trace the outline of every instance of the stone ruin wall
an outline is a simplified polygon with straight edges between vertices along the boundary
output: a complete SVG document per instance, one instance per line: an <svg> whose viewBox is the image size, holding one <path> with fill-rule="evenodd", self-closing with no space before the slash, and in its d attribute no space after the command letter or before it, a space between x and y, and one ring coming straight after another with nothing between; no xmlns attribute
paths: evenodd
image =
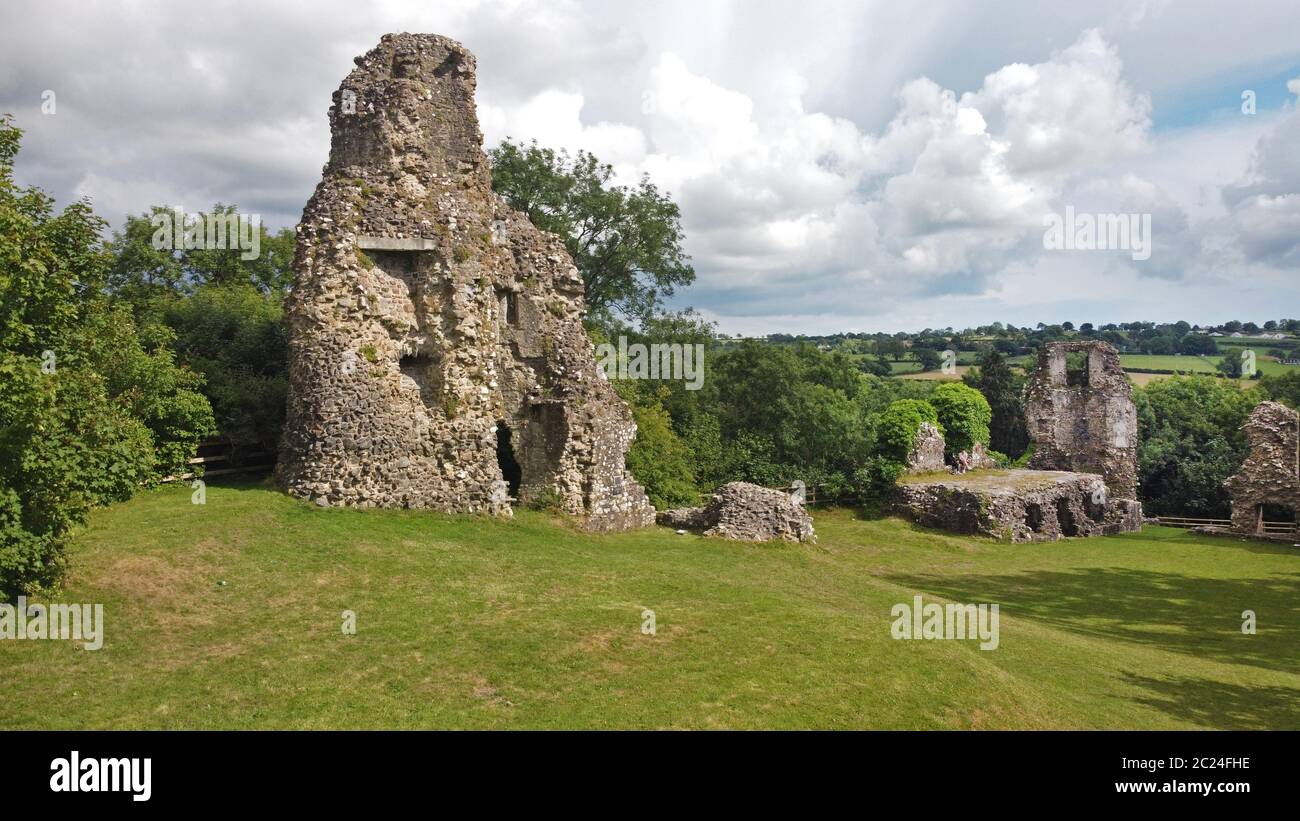
<svg viewBox="0 0 1300 821"><path fill-rule="evenodd" d="M1253 410L1244 426L1250 447L1249 454L1238 472L1224 483L1232 499L1232 529L1245 534L1263 535L1262 505L1280 505L1295 511L1300 508L1300 418L1296 411L1276 402L1263 402Z"/></svg>
<svg viewBox="0 0 1300 821"><path fill-rule="evenodd" d="M601 531L653 524L654 509L623 463L636 429L629 410L597 372L590 341L583 328L584 282L558 237L539 230L493 192L474 105L475 59L461 44L437 35L394 34L360 58L335 95L329 114L332 136L329 162L299 226L294 285L287 307L290 359L288 417L276 478L288 492L325 506L404 507L463 512L511 512L507 492L525 502L549 502ZM517 471L518 488L503 492Z"/></svg>
<svg viewBox="0 0 1300 821"><path fill-rule="evenodd" d="M910 474L939 472L948 470L945 460L945 438L935 425L929 422L922 422L917 431L905 463L905 471Z"/></svg>
<svg viewBox="0 0 1300 821"><path fill-rule="evenodd" d="M918 428L904 465L904 473L909 474L921 474L956 470L955 466L950 468L945 459L946 443L945 437L933 423L922 422ZM995 460L988 454L984 443L976 442L969 451L963 451L968 463L968 469L973 470L991 469L997 466Z"/></svg>
<svg viewBox="0 0 1300 821"><path fill-rule="evenodd" d="M734 540L762 542L778 540L815 543L816 539L812 518L805 507L788 493L745 482L731 482L720 487L703 507L682 508L658 512L658 524L679 529L699 530L706 536L715 536Z"/></svg>
<svg viewBox="0 0 1300 821"><path fill-rule="evenodd" d="M1137 499L1137 418L1131 388L1114 348L1100 341L1049 343L1040 349L1037 369L1025 390L1025 414L1034 451L1026 470L993 471L931 481L903 481L894 492L893 507L920 524L959 533L976 534L1016 542L1050 541L1067 537L1116 534L1141 530L1143 509ZM908 472L933 463L922 453L942 453L942 437L919 431ZM970 455L972 469L995 467L979 444ZM1074 371L1068 367L1071 353L1082 357L1082 367Z"/></svg>
<svg viewBox="0 0 1300 821"><path fill-rule="evenodd" d="M1114 499L1137 499L1137 454L1138 438L1137 417L1131 386L1122 368L1117 351L1107 343L1098 341L1050 342L1040 348L1036 370L1025 389L1025 415L1033 453L1028 465L1032 469L1073 471L1102 474L1109 493ZM1087 365L1078 372L1068 372L1069 354L1083 354Z"/></svg>
<svg viewBox="0 0 1300 821"><path fill-rule="evenodd" d="M1015 470L986 481L957 478L951 480L899 485L894 494L894 508L920 525L962 534L979 535L1016 543L1055 541L1063 538L1118 534L1140 530L1142 523L1141 505L1135 500L1107 499L1102 490L1103 480L1095 474L1048 471Z"/></svg>

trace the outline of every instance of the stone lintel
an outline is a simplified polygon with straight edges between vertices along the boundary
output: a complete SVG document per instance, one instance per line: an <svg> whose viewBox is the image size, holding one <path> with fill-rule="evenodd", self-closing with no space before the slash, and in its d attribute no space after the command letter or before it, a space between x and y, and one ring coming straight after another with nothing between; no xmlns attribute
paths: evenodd
<svg viewBox="0 0 1300 821"><path fill-rule="evenodd" d="M409 252L430 251L437 249L436 240L415 237L407 238L364 236L358 236L356 244L358 248L364 250L389 251L405 251Z"/></svg>

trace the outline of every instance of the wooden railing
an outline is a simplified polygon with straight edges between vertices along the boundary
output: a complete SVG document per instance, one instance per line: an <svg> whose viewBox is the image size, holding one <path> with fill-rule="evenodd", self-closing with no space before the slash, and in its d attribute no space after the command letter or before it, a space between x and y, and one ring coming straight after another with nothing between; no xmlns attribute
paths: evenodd
<svg viewBox="0 0 1300 821"><path fill-rule="evenodd" d="M1296 533L1297 527L1296 522L1266 522L1262 523L1262 529L1265 534L1272 535L1284 535Z"/></svg>
<svg viewBox="0 0 1300 821"><path fill-rule="evenodd" d="M862 496L853 494L838 496L828 494L822 485L805 485L804 490L804 506L809 507L818 505L841 504L848 505L861 504L865 501ZM766 488L792 496L797 488L793 484Z"/></svg>
<svg viewBox="0 0 1300 821"><path fill-rule="evenodd" d="M1159 516L1158 520L1161 525L1180 528L1211 527L1230 529L1232 524L1231 520L1200 518ZM1278 522L1264 521L1261 527L1261 532L1266 535L1287 535L1297 533L1298 528L1296 522Z"/></svg>
<svg viewBox="0 0 1300 821"><path fill-rule="evenodd" d="M1162 526L1181 528L1208 527L1214 527L1227 528L1231 526L1231 520L1225 519L1217 519L1161 516L1156 518Z"/></svg>
<svg viewBox="0 0 1300 821"><path fill-rule="evenodd" d="M216 476L242 473L267 472L275 467L275 456L262 450L240 453L240 464L231 466L234 456L232 444L225 440L211 440L200 443L195 456L187 461L189 465L202 466L204 478ZM161 481L170 482L189 480L196 476L192 471L166 477Z"/></svg>

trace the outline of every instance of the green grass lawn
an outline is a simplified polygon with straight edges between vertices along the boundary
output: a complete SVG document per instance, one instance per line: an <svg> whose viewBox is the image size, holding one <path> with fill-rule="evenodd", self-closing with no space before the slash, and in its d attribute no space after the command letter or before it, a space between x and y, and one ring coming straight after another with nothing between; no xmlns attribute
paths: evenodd
<svg viewBox="0 0 1300 821"><path fill-rule="evenodd" d="M661 528L620 535L587 535L544 513L524 512L511 523L417 512L320 510L281 495L267 485L209 486L206 506L192 505L187 487L166 487L96 514L71 553L72 573L58 601L104 603L107 635L99 652L56 641L0 641L6 691L0 702L0 726L7 728L802 728L1300 728L1300 549L1265 543L1204 538L1161 527L1126 536L1036 545L1010 545L923 530L898 520L842 510L815 512L819 545L750 545L679 535ZM907 641L890 638L891 608L919 593L929 600L1000 604L1000 647L983 652L976 641ZM1240 633L1242 610L1258 613L1258 635ZM356 611L357 635L342 635L343 610ZM642 634L642 610L655 611L657 635Z"/></svg>

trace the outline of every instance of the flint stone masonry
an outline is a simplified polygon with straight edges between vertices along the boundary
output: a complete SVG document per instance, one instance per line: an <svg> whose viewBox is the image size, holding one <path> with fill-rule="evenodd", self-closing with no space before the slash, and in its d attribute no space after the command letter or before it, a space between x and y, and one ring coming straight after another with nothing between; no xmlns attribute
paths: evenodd
<svg viewBox="0 0 1300 821"><path fill-rule="evenodd" d="M336 93L329 114L332 138L329 162L299 226L294 285L287 307L290 380L286 428L276 477L286 491L324 506L397 507L509 514L511 501L552 503L599 531L653 524L654 509L623 463L636 429L629 411L596 369L591 344L583 329L584 282L559 238L539 230L493 193L474 104L476 59L458 42L435 35L389 34L361 58Z"/></svg>
<svg viewBox="0 0 1300 821"><path fill-rule="evenodd" d="M928 422L922 422L916 434L912 448L908 455L905 468L907 473L926 473L947 470L944 458L945 446L945 439L936 426Z"/></svg>
<svg viewBox="0 0 1300 821"><path fill-rule="evenodd" d="M1108 498L1102 477L1092 474L1059 471L1001 470L970 473L934 481L902 481L893 493L894 510L907 516L918 524L964 534L979 535L1016 543L1052 541L1075 536L1109 535L1140 530L1142 523L1141 505L1135 500Z"/></svg>
<svg viewBox="0 0 1300 821"><path fill-rule="evenodd" d="M1279 505L1295 511L1300 508L1300 418L1294 410L1275 402L1263 402L1253 410L1244 426L1250 446L1250 452L1239 471L1223 483L1232 498L1232 529L1241 533L1256 535L1263 533L1263 505Z"/></svg>
<svg viewBox="0 0 1300 821"><path fill-rule="evenodd" d="M1025 416L1034 453L1027 466L1034 469L1076 471L1103 475L1111 496L1120 499L1137 499L1137 418L1131 388L1115 349L1104 341L1053 342L1040 347L1036 372L1025 388ZM1071 358L1083 358L1083 367L1076 370L1068 368Z"/></svg>
<svg viewBox="0 0 1300 821"><path fill-rule="evenodd" d="M769 541L780 540L816 543L812 519L804 507L793 500L789 494L744 482L731 482L719 488L705 506L662 511L657 516L659 524L679 529L704 530L704 535L744 541Z"/></svg>
<svg viewBox="0 0 1300 821"><path fill-rule="evenodd" d="M988 454L984 444L976 441L970 451L966 452L969 460L969 467L973 470L989 469L998 467L995 460Z"/></svg>

